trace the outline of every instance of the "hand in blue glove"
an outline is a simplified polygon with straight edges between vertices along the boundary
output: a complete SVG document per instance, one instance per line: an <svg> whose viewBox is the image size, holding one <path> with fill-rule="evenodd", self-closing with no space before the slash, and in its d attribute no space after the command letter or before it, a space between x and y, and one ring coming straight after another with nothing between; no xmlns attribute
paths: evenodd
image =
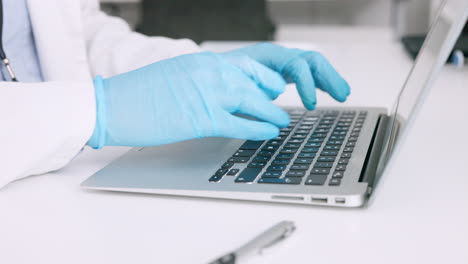
<svg viewBox="0 0 468 264"><path fill-rule="evenodd" d="M213 136L257 140L264 140L277 137L279 133L278 127L286 127L290 122L288 114L273 104L268 96L275 97L284 91L286 83L279 74L246 56L219 55L212 53L200 53L181 56L155 63L142 68L106 79L98 76L94 82L96 91L97 109L96 127L88 145L95 148L100 148L106 145L121 146L150 146L171 143L201 137ZM242 114L254 117L265 122L245 119L232 114Z"/></svg>
<svg viewBox="0 0 468 264"><path fill-rule="evenodd" d="M316 103L316 93L315 89L318 88L328 93L335 99L341 102L345 101L350 92L350 88L346 81L342 78L324 57L320 54L316 52L297 49L290 49L270 43L261 43L232 51L227 53L233 56L240 55L246 55L262 64L279 73L290 83L295 83L304 105L308 110L314 110Z"/></svg>

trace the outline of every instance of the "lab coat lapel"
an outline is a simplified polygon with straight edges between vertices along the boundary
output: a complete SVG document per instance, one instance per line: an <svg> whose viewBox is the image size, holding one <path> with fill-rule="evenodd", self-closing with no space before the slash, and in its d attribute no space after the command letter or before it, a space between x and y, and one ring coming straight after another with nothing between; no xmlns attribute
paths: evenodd
<svg viewBox="0 0 468 264"><path fill-rule="evenodd" d="M91 80L86 53L85 38L83 28L80 5L80 1L74 0L28 0L28 6L33 30L40 63L42 71L45 81L78 81Z"/></svg>

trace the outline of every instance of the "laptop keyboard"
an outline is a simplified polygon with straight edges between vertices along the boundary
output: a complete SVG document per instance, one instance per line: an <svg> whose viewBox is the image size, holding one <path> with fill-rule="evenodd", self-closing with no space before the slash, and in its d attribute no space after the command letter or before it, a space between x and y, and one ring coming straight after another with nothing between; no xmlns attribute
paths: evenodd
<svg viewBox="0 0 468 264"><path fill-rule="evenodd" d="M280 129L280 136L274 139L265 141L246 141L208 181L213 182L220 182L225 177L235 177L234 183L282 184L322 186L328 184L328 186L340 186L344 174L367 115L367 111L354 111L320 110L314 111L290 110L291 124L286 128ZM232 168L238 163L246 165L244 169Z"/></svg>

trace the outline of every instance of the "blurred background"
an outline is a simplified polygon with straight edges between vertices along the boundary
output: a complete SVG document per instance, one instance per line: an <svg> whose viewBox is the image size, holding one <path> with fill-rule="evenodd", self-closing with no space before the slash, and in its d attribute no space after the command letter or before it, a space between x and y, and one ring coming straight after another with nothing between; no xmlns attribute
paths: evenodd
<svg viewBox="0 0 468 264"><path fill-rule="evenodd" d="M107 13L121 17L128 21L134 29L145 34L181 38L186 37L194 40L198 43L206 41L231 40L242 41L264 41L268 40L283 41L311 41L311 35L318 37L327 33L327 28L334 28L332 37L337 41L341 38L349 40L351 34L356 34L354 28L363 28L374 37L379 36L378 31L401 41L412 56L416 55L432 20L442 0L101 0L103 10ZM468 48L468 42L458 43L459 49ZM355 38L366 39L366 34L358 34ZM468 35L468 30L465 26L465 35Z"/></svg>

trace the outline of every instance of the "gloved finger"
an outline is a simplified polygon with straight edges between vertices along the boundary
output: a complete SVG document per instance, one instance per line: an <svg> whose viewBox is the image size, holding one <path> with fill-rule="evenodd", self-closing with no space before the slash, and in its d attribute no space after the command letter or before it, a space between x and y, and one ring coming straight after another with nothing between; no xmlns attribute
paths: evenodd
<svg viewBox="0 0 468 264"><path fill-rule="evenodd" d="M315 81L310 71L309 66L305 60L298 56L285 65L282 70L282 74L287 78L292 80L296 85L296 87L300 95L302 101L305 107L309 110L315 109L316 101L316 88Z"/></svg>
<svg viewBox="0 0 468 264"><path fill-rule="evenodd" d="M246 56L233 54L234 55L227 54L224 55L227 60L236 66L245 74L251 78L272 100L276 99L278 96L284 92L286 86L286 82L280 74L274 71L260 63Z"/></svg>
<svg viewBox="0 0 468 264"><path fill-rule="evenodd" d="M258 119L272 124L278 127L284 127L288 126L290 122L290 118L288 114L283 110L279 107L275 105L261 92L256 90L252 90L248 95L244 97L238 108L236 112L237 113L248 115L254 117Z"/></svg>
<svg viewBox="0 0 468 264"><path fill-rule="evenodd" d="M231 138L243 139L250 140L266 140L275 138L279 136L279 128L269 123L265 122L254 121L228 114L225 124L230 124L221 127L220 132L220 136Z"/></svg>
<svg viewBox="0 0 468 264"><path fill-rule="evenodd" d="M328 61L324 56L317 52L306 52L301 55L307 62L309 66L313 76L316 82L317 87L324 91L328 93L337 101L344 102L350 93L350 88L349 84L345 81Z"/></svg>

